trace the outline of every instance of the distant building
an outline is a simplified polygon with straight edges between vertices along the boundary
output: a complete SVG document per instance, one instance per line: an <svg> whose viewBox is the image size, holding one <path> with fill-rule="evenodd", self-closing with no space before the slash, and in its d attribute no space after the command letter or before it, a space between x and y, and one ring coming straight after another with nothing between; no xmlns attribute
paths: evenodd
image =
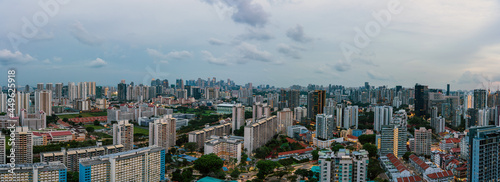
<svg viewBox="0 0 500 182"><path fill-rule="evenodd" d="M328 140L333 139L334 124L334 120L332 115L329 115L320 114L316 115L316 138L323 140Z"/></svg>
<svg viewBox="0 0 500 182"><path fill-rule="evenodd" d="M407 150L406 146L407 138L407 131L405 126L391 125L383 125L381 131L376 137L378 152L380 156L384 156L388 154L393 154L399 158L403 156L406 152Z"/></svg>
<svg viewBox="0 0 500 182"><path fill-rule="evenodd" d="M317 114L322 114L325 105L326 95L326 91L324 90L316 90L308 93L307 104L307 110L308 112L307 117L310 118L315 118Z"/></svg>
<svg viewBox="0 0 500 182"><path fill-rule="evenodd" d="M243 126L245 125L245 107L240 104L236 104L231 108L232 110L232 131L234 134L234 131L238 129L238 130Z"/></svg>
<svg viewBox="0 0 500 182"><path fill-rule="evenodd" d="M16 163L20 164L25 163L33 163L33 132L28 130L30 129L26 126L22 127L16 127L15 132L15 144L13 147L15 151L15 159Z"/></svg>
<svg viewBox="0 0 500 182"><path fill-rule="evenodd" d="M285 133L288 127L293 125L293 110L292 112L289 108L285 108L281 111L279 111L277 112L278 120L278 132Z"/></svg>
<svg viewBox="0 0 500 182"><path fill-rule="evenodd" d="M35 92L35 112L39 112L41 111L45 112L48 116L51 116L52 114L52 91L48 90L41 90L43 91L39 91ZM23 109L27 109L29 108L25 108Z"/></svg>
<svg viewBox="0 0 500 182"><path fill-rule="evenodd" d="M205 141L213 135L218 136L223 136L228 135L230 134L231 126L232 125L229 119L227 120L221 120L219 125L216 125L212 126L206 125L205 128L198 130L192 131L188 133L188 141L197 143L198 149L199 149L204 146Z"/></svg>
<svg viewBox="0 0 500 182"><path fill-rule="evenodd" d="M381 130L382 125L390 125L388 124L392 123L392 118L393 110L392 106L377 106L375 107L374 118L374 131L380 132Z"/></svg>

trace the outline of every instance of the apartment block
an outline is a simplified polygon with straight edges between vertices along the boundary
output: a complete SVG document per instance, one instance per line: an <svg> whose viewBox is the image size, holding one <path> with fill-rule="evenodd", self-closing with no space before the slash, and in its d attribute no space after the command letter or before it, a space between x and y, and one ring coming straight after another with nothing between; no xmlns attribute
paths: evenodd
<svg viewBox="0 0 500 182"><path fill-rule="evenodd" d="M119 145L119 144L123 145L125 150L131 150L133 149L134 141L134 125L129 123L127 120L122 120L115 124L113 124L113 145Z"/></svg>
<svg viewBox="0 0 500 182"><path fill-rule="evenodd" d="M217 136L212 136L209 140L205 142L204 149L204 154L208 154L213 153L215 154L226 161L230 161L234 159L236 159L238 165L241 161L242 146L244 139L243 137L233 136L225 136L221 137Z"/></svg>
<svg viewBox="0 0 500 182"><path fill-rule="evenodd" d="M199 148L203 147L206 140L213 135L218 136L223 136L228 135L230 134L231 126L232 125L230 119L225 119L227 120L221 120L219 125L212 126L206 125L204 129L196 130L188 133L188 141L197 143L198 148Z"/></svg>
<svg viewBox="0 0 500 182"><path fill-rule="evenodd" d="M171 115L164 115L162 116L154 119L149 125L149 146L151 146L155 145L163 148L167 150L171 147L175 146L176 134L176 119L171 117Z"/></svg>
<svg viewBox="0 0 500 182"><path fill-rule="evenodd" d="M142 148L134 150L101 156L84 159L81 159L79 163L79 179L81 182L102 181L161 181L165 180L165 149L155 146L153 147Z"/></svg>
<svg viewBox="0 0 500 182"><path fill-rule="evenodd" d="M256 149L264 145L270 140L274 137L273 136L277 134L277 117L275 116L270 116L272 117L263 118L251 123L246 126L245 125L244 136L244 146L248 154L252 152Z"/></svg>
<svg viewBox="0 0 500 182"><path fill-rule="evenodd" d="M368 152L364 150L357 151L352 153L346 149L341 149L336 153L332 152L322 156L321 155L319 159L320 173L320 182L336 182L340 181L359 182L363 182L367 181L367 177L368 171L367 167L369 162Z"/></svg>
<svg viewBox="0 0 500 182"><path fill-rule="evenodd" d="M41 182L50 181L67 182L67 170L63 163L57 162L49 162L47 163L23 164L16 164L14 168L14 173L10 173L11 167L9 164L0 164L0 181L4 182L5 181Z"/></svg>

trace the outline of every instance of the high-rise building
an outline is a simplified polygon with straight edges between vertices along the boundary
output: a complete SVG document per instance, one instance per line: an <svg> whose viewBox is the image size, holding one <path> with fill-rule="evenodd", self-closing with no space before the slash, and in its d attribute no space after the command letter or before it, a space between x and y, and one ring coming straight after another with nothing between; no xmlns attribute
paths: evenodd
<svg viewBox="0 0 500 182"><path fill-rule="evenodd" d="M278 120L278 132L284 133L288 132L287 131L288 126L292 126L293 124L293 110L292 112L289 108L285 108L281 111L279 111L277 112Z"/></svg>
<svg viewBox="0 0 500 182"><path fill-rule="evenodd" d="M218 90L218 89L211 87L206 87L205 90L205 99L208 100L213 100L219 98L218 93L219 95Z"/></svg>
<svg viewBox="0 0 500 182"><path fill-rule="evenodd" d="M500 151L500 127L492 126L483 126L481 127L473 127L469 128L468 136L469 140L468 144L469 146L469 152L467 164L467 180L471 182L496 181L500 178L500 169L498 166L500 163L500 159L499 155Z"/></svg>
<svg viewBox="0 0 500 182"><path fill-rule="evenodd" d="M241 128L241 126L244 126L245 122L245 107L240 104L237 104L233 106L232 111L232 131L234 134L234 131Z"/></svg>
<svg viewBox="0 0 500 182"><path fill-rule="evenodd" d="M416 116L424 116L426 115L428 94L428 87L424 85L415 84L415 95L414 100L415 110Z"/></svg>
<svg viewBox="0 0 500 182"><path fill-rule="evenodd" d="M102 86L96 86L95 89L95 95L97 99L103 98L105 95L105 93Z"/></svg>
<svg viewBox="0 0 500 182"><path fill-rule="evenodd" d="M29 109L31 105L30 98L30 94L28 93L17 92L16 94L15 101L15 116L19 117L20 116L23 109Z"/></svg>
<svg viewBox="0 0 500 182"><path fill-rule="evenodd" d="M39 91L44 90L44 83L38 83L37 85L37 89L35 90Z"/></svg>
<svg viewBox="0 0 500 182"><path fill-rule="evenodd" d="M474 104L473 104L475 109L482 109L486 107L487 95L487 94L486 90L482 89L476 89L475 88L473 97L474 99Z"/></svg>
<svg viewBox="0 0 500 182"><path fill-rule="evenodd" d="M266 104L260 103L258 102L254 104L252 110L252 121L254 122L259 119L265 117L269 117L271 114L271 108Z"/></svg>
<svg viewBox="0 0 500 182"><path fill-rule="evenodd" d="M121 144L124 146L124 150L131 150L133 149L134 141L134 128L133 124L131 124L126 120L122 120L117 122L119 123L113 124L113 145L116 145Z"/></svg>
<svg viewBox="0 0 500 182"><path fill-rule="evenodd" d="M163 148L167 150L171 147L175 146L176 136L176 119L171 117L171 115L164 115L158 118L154 118L153 122L149 123L149 146L151 146L155 145Z"/></svg>
<svg viewBox="0 0 500 182"><path fill-rule="evenodd" d="M432 134L432 130L430 129L427 130L425 127L421 127L420 129L414 131L414 148L411 148L412 151L418 155L431 155Z"/></svg>
<svg viewBox="0 0 500 182"><path fill-rule="evenodd" d="M445 120L442 116L438 116L440 117L437 117L433 119L431 119L431 126L436 134L438 134L445 131Z"/></svg>
<svg viewBox="0 0 500 182"><path fill-rule="evenodd" d="M52 114L52 91L48 90L41 90L43 91L39 91L35 92L35 112L39 112L43 111L49 116L53 115ZM26 109L28 109L27 107Z"/></svg>
<svg viewBox="0 0 500 182"><path fill-rule="evenodd" d="M78 85L78 98L85 100L86 100L88 95L89 95L89 90L87 82L79 82Z"/></svg>
<svg viewBox="0 0 500 182"><path fill-rule="evenodd" d="M277 117L275 116L270 116L272 117L263 118L249 124L245 126L244 135L244 146L247 151L247 153L252 153L256 149L264 145L270 140L272 139L275 134L277 134Z"/></svg>
<svg viewBox="0 0 500 182"><path fill-rule="evenodd" d="M447 84L447 87L446 96L449 96L450 94L450 84Z"/></svg>
<svg viewBox="0 0 500 182"><path fill-rule="evenodd" d="M118 101L121 102L126 102L127 100L127 85L124 83L119 83L117 87L118 91Z"/></svg>
<svg viewBox="0 0 500 182"><path fill-rule="evenodd" d="M358 106L348 106L344 108L343 117L343 122L342 127L348 129L348 128L352 128L357 129L358 127Z"/></svg>
<svg viewBox="0 0 500 182"><path fill-rule="evenodd" d="M53 93L53 84L52 83L48 83L44 86L46 86L46 90L52 91Z"/></svg>
<svg viewBox="0 0 500 182"><path fill-rule="evenodd" d="M84 182L99 181L165 181L165 158L166 150L160 147L155 146L153 147L149 147L102 156L94 157L80 160L79 176L79 180Z"/></svg>
<svg viewBox="0 0 500 182"><path fill-rule="evenodd" d="M359 182L364 182L368 180L368 172L367 168L369 161L368 152L364 150L356 151L351 153L348 149L341 149L335 154L334 152L323 155L319 157L320 175L320 182L336 182L340 181Z"/></svg>
<svg viewBox="0 0 500 182"><path fill-rule="evenodd" d="M63 88L63 83L56 83L55 86L54 93L54 97L58 99L61 99L63 96L62 92Z"/></svg>
<svg viewBox="0 0 500 182"><path fill-rule="evenodd" d="M68 85L68 98L72 103L77 97L78 99L78 95L77 92L78 94L77 88L74 82L69 82Z"/></svg>
<svg viewBox="0 0 500 182"><path fill-rule="evenodd" d="M405 154L407 150L406 146L407 138L407 131L406 126L396 125L383 125L381 129L381 132L376 137L378 152L380 156L384 156L391 153L400 158Z"/></svg>
<svg viewBox="0 0 500 182"><path fill-rule="evenodd" d="M212 136L212 135L219 136L223 136L230 135L231 126L231 122L225 120L221 120L219 125L212 126L208 125L205 126L205 128L198 130L192 131L188 133L188 141L191 142L197 143L197 145L198 149L203 147L206 140Z"/></svg>
<svg viewBox="0 0 500 182"><path fill-rule="evenodd" d="M14 166L14 170L11 172L12 168L10 164L4 164L0 165L0 181L16 181L35 182L56 181L63 182L67 181L67 169L63 163L57 162L50 162L48 163L22 164L18 163Z"/></svg>
<svg viewBox="0 0 500 182"><path fill-rule="evenodd" d="M31 130L30 132L28 127L16 127L15 130L15 145L13 146L15 155L15 162L19 164L24 163L33 163L33 134Z"/></svg>
<svg viewBox="0 0 500 182"><path fill-rule="evenodd" d="M392 121L393 107L391 106L377 106L375 107L374 118L374 131L381 131L381 126L386 125L388 125L393 122Z"/></svg>
<svg viewBox="0 0 500 182"><path fill-rule="evenodd" d="M0 92L0 113L7 113L8 106L7 105L8 101L7 103L7 94L5 94L2 92Z"/></svg>
<svg viewBox="0 0 500 182"><path fill-rule="evenodd" d="M279 100L279 107L280 109L287 108L294 108L300 106L299 100L300 96L300 91L298 90L284 90L284 89L280 91Z"/></svg>
<svg viewBox="0 0 500 182"><path fill-rule="evenodd" d="M5 137L0 131L0 164L5 164L6 162L5 158L6 156L5 150L6 148L6 143L7 145L5 138Z"/></svg>
<svg viewBox="0 0 500 182"><path fill-rule="evenodd" d="M230 161L234 159L236 159L236 164L239 164L241 161L242 150L241 150L243 142L244 141L243 137L231 136L228 137L226 136L221 137L217 136L212 136L209 140L205 142L204 147L204 155L208 154L213 153L220 157L222 159L226 161Z"/></svg>
<svg viewBox="0 0 500 182"><path fill-rule="evenodd" d="M308 99L307 97L308 102L307 106L308 116L310 118L315 118L317 114L322 114L325 105L326 95L326 91L324 90L316 90L308 93Z"/></svg>
<svg viewBox="0 0 500 182"><path fill-rule="evenodd" d="M333 139L333 132L335 127L334 124L334 120L332 115L329 115L320 114L316 115L316 137L321 140L328 140Z"/></svg>
<svg viewBox="0 0 500 182"><path fill-rule="evenodd" d="M294 108L294 119L300 122L301 120L302 122L302 119L307 117L307 108L303 107L298 107Z"/></svg>

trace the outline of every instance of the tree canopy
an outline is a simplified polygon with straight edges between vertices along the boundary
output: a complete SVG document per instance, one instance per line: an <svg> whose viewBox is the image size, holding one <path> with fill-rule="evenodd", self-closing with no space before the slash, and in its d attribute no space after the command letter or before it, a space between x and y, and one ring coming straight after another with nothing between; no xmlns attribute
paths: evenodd
<svg viewBox="0 0 500 182"><path fill-rule="evenodd" d="M212 172L216 173L220 171L223 166L223 162L216 154L210 153L212 154L202 155L201 157L194 161L194 169L198 170L201 174L206 175Z"/></svg>

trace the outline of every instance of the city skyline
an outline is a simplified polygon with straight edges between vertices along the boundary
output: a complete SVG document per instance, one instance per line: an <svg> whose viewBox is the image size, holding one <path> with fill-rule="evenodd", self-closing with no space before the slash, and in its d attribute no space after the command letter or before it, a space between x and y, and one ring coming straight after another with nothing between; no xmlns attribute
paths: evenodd
<svg viewBox="0 0 500 182"><path fill-rule="evenodd" d="M248 0L236 2L217 0L191 0L182 2L168 1L157 2L155 7L130 1L110 2L92 2L60 1L56 9L44 10L43 6L30 1L0 2L0 15L10 19L3 19L0 28L0 74L6 75L8 68L17 68L17 81L22 84L80 82L93 80L102 85L116 85L122 79L138 84L153 78L173 80L177 78L193 79L210 77L229 78L241 84L251 82L255 85L266 84L282 87L311 84L322 85L335 84L350 87L362 85L366 80L372 85L400 85L411 87L416 83L427 85L431 88L445 88L448 83L456 90L488 87L491 80L491 90L498 90L500 76L495 69L499 66L498 55L500 37L496 32L499 26L500 13L496 11L500 2L490 1L471 2L467 1L414 2L406 1L372 2L356 1L343 2L339 1L261 0ZM356 45L353 39L367 33L370 39L366 45ZM23 30L27 22L34 25L37 33L30 37ZM39 12L46 13L47 22L35 23L33 17L41 16ZM364 28L369 25L376 27L375 23L381 28L373 35ZM390 19L379 21L384 12L389 12ZM350 56L342 52L342 48L356 52ZM0 85L6 85L6 79L0 79ZM109 9L123 10L109 13Z"/></svg>

